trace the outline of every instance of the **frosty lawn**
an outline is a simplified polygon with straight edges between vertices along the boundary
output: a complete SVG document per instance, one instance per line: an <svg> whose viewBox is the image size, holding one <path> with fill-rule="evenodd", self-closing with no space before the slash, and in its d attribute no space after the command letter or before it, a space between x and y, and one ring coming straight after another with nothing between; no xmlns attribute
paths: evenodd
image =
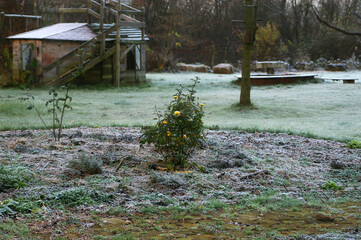
<svg viewBox="0 0 361 240"><path fill-rule="evenodd" d="M162 74L148 74L147 77L152 83L141 87L125 87L118 89L96 90L76 89L69 93L73 98L72 106L74 110L67 112L65 121L66 127L75 126L140 126L154 123L152 119L155 105L160 110L164 110L164 105L170 101L179 84L191 84L190 79L199 76L201 80L197 94L201 103L205 103L205 124L207 128L236 129L243 129L257 131L289 132L291 133L343 141L356 140L361 140L361 113L360 109L361 95L361 83L346 84L327 82L320 84L286 85L252 87L251 98L254 106L247 109L240 110L238 105L240 90L239 86L231 83L237 79L236 75L221 75L194 73L178 74ZM24 96L27 92L23 90L11 89L1 89L0 94L0 130L17 129L42 128L41 123L34 112L26 111L27 104L19 102L19 98ZM47 90L32 90L28 93L35 96L35 102L39 107L49 98ZM357 78L361 72L342 73ZM321 77L328 77L331 73L322 73Z"/></svg>

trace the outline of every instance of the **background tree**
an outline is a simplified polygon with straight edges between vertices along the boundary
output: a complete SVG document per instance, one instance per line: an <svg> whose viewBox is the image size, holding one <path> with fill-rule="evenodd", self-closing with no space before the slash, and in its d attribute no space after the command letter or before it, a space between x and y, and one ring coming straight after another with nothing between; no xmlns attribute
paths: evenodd
<svg viewBox="0 0 361 240"><path fill-rule="evenodd" d="M210 65L222 62L236 63L242 59L243 41L239 37L239 32L246 34L236 25L232 25L232 20L245 20L245 7L240 11L239 6L245 5L245 0L133 0L133 5L138 8L144 8L147 35L150 35L147 70L171 70L177 62L193 63L198 62ZM279 52L267 52L270 48L268 43L256 42L255 52L253 59L262 58L266 54L268 59L286 60L292 64L301 60L316 60L321 57L327 58L344 59L361 55L361 44L359 38L355 35L347 35L329 28L320 22L312 12L315 8L319 17L330 25L349 32L358 32L361 20L356 16L361 13L361 0L261 0L258 6L258 19L264 20L258 24L260 29L267 27L267 23L279 30L279 39L276 43L283 43L282 48L287 47L286 55ZM24 14L38 14L43 16L42 27L59 22L59 6L86 7L86 0L73 1L69 0L0 0L0 10L11 13ZM13 22L13 34L25 31L26 22L19 21ZM68 22L82 22L87 21L82 16L67 14L64 19ZM1 32L3 41L9 34L9 22L5 22L4 28ZM36 2L37 7L33 8Z"/></svg>

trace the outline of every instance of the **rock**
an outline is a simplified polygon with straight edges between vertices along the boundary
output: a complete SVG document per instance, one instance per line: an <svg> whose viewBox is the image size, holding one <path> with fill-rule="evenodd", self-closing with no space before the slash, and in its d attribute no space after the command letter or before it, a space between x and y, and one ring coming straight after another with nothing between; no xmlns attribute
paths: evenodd
<svg viewBox="0 0 361 240"><path fill-rule="evenodd" d="M191 64L179 63L176 65L179 70L182 71L199 72L201 72L206 73L210 71L210 67L203 64Z"/></svg>
<svg viewBox="0 0 361 240"><path fill-rule="evenodd" d="M234 71L234 67L230 64L224 63L220 63L222 64L219 64L213 67L213 72L216 74L232 74Z"/></svg>
<svg viewBox="0 0 361 240"><path fill-rule="evenodd" d="M346 166L343 162L334 160L335 161L332 161L330 165L332 169L344 169Z"/></svg>
<svg viewBox="0 0 361 240"><path fill-rule="evenodd" d="M347 71L347 66L344 64L328 64L325 66L325 70L328 71Z"/></svg>

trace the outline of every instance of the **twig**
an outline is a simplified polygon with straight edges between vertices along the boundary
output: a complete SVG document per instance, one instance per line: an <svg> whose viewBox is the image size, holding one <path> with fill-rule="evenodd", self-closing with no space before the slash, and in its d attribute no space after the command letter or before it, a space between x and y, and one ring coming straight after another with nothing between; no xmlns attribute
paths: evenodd
<svg viewBox="0 0 361 240"><path fill-rule="evenodd" d="M45 127L47 129L50 131L51 134L52 132L50 128L49 128L41 116L41 115L38 109L33 105L35 107L33 107L37 113L38 116ZM29 100L30 104L31 104L31 103Z"/></svg>
<svg viewBox="0 0 361 240"><path fill-rule="evenodd" d="M125 158L123 158L120 162L115 171L116 173L118 171L125 161Z"/></svg>
<svg viewBox="0 0 361 240"><path fill-rule="evenodd" d="M241 180L254 177L261 174L269 174L269 171L267 170L263 170L256 172L240 177L240 181Z"/></svg>

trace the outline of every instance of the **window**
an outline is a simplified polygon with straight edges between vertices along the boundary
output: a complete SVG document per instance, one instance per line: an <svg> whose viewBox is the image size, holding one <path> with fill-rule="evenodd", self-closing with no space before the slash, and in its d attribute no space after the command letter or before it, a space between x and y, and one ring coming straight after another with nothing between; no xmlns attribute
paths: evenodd
<svg viewBox="0 0 361 240"><path fill-rule="evenodd" d="M22 70L26 70L28 65L31 64L33 57L33 44L23 44L21 45L22 57Z"/></svg>

